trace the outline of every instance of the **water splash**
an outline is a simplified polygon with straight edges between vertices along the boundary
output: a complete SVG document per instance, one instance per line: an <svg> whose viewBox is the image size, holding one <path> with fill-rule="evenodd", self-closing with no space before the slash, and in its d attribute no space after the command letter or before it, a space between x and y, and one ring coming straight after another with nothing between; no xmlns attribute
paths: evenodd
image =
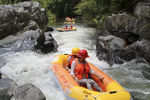
<svg viewBox="0 0 150 100"><path fill-rule="evenodd" d="M2 67L0 71L3 73L3 77L7 77L11 78L19 85L21 85L27 83L31 83L38 87L43 92L46 97L47 100L71 100L71 98L67 97L63 91L60 85L53 72L50 68L51 64L50 63L56 55L61 54L70 54L73 47L78 47L81 49L86 49L88 52L90 57L86 59L89 61L109 75L115 79L124 87L130 92L135 100L150 100L149 98L150 92L150 80L146 78L143 74L143 71L145 71L150 68L147 64L140 63L136 63L136 59L135 61L127 62L121 65L118 65L114 64L110 69L110 66L104 61L99 61L97 57L96 58L95 47L95 42L93 38L92 38L96 31L94 28L86 27L80 25L76 25L77 31L67 32L58 32L55 27L55 31L52 34L54 38L57 42L59 47L57 52L50 53L45 55L39 54L35 52L28 50L30 51L14 52L9 52L5 54L1 54L0 57L1 65Z"/></svg>

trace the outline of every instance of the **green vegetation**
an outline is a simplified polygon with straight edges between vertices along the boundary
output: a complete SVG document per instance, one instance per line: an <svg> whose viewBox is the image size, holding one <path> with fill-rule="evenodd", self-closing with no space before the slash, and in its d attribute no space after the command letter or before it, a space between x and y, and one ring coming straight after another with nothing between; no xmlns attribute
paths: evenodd
<svg viewBox="0 0 150 100"><path fill-rule="evenodd" d="M75 11L76 13L77 14L83 17L83 18L86 22L95 24L99 24L99 22L101 19L105 19L107 16L112 14L113 13L126 12L133 13L134 8L137 3L143 0L83 0L76 6L77 10Z"/></svg>
<svg viewBox="0 0 150 100"><path fill-rule="evenodd" d="M100 20L103 19L105 19L107 16L112 14L113 13L128 12L132 13L136 4L139 2L143 1L141 0L31 0L34 1L38 1L41 5L43 7L47 10L48 15L49 19L49 25L53 24L57 21L59 21L59 19L63 19L68 16L69 17L76 17L80 18L85 22L91 24L93 24L98 25ZM1 2L0 2L1 5L3 3ZM19 1L21 0L16 0Z"/></svg>

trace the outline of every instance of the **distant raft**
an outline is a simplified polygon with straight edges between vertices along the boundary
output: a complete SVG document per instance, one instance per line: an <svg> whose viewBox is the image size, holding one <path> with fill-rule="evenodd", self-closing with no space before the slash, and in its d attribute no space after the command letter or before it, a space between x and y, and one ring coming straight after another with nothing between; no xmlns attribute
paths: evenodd
<svg viewBox="0 0 150 100"><path fill-rule="evenodd" d="M75 24L75 22L70 22L72 21L68 22L64 22L64 24Z"/></svg>
<svg viewBox="0 0 150 100"><path fill-rule="evenodd" d="M61 32L70 31L76 31L76 28L74 26L71 30L71 28L66 29L64 28L57 28L57 31Z"/></svg>
<svg viewBox="0 0 150 100"><path fill-rule="evenodd" d="M104 77L103 82L101 81L100 80L98 77L91 74L92 79L97 83L102 90L101 92L96 91L94 90L90 90L84 87L78 85L78 83L76 81L70 74L63 66L66 66L67 61L68 57L68 55L57 55L53 60L51 63L52 63L51 69L52 69L55 75L62 87L66 94L73 98L77 100L131 100L131 96L128 91L127 91L116 81L99 69L95 66L89 62L88 63L93 71L98 75Z"/></svg>

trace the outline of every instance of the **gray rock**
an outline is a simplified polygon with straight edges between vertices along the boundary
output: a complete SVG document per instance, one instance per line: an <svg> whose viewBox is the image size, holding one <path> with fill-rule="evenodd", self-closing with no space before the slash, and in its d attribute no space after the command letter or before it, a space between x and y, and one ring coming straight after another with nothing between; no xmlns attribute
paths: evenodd
<svg viewBox="0 0 150 100"><path fill-rule="evenodd" d="M52 36L50 32L45 32L45 33L40 35L40 36L37 40L37 46L36 44L35 49L39 50L43 53L48 53L52 51L57 51L57 47L58 47L57 43Z"/></svg>
<svg viewBox="0 0 150 100"><path fill-rule="evenodd" d="M137 41L128 47L128 49L133 50L136 54L137 57L141 57L147 60L147 62L149 62L150 64L150 42L146 40L142 39L144 40Z"/></svg>
<svg viewBox="0 0 150 100"><path fill-rule="evenodd" d="M58 47L56 42L52 36L50 32L46 32L49 34L44 34L43 35L42 30L38 29L37 30L33 30L22 32L24 33L19 33L18 35L12 36L7 37L1 40L0 41L0 54L2 54L8 52L17 52L27 50L40 50L40 52L44 53L48 53L52 51L57 51L57 47ZM28 30L28 28L32 28L32 30L35 26L36 28L36 23L35 25L33 21L33 25L27 27L23 30Z"/></svg>
<svg viewBox="0 0 150 100"><path fill-rule="evenodd" d="M36 41L40 36L41 33L42 35L41 30L37 29L39 30L34 30L26 31L17 35L13 36L10 36L1 40L0 41L0 46L1 46L0 50L0 54L3 53L12 51L16 52L25 50L29 50L34 49L32 48L36 45Z"/></svg>
<svg viewBox="0 0 150 100"><path fill-rule="evenodd" d="M112 53L112 59L113 61L112 62L117 64L121 64L132 60L136 58L136 54L133 50L123 49L115 49L117 50L113 50Z"/></svg>
<svg viewBox="0 0 150 100"><path fill-rule="evenodd" d="M43 94L38 88L31 84L26 84L22 86L21 86L17 88L16 87L15 95L14 96L15 100L46 100L46 98Z"/></svg>
<svg viewBox="0 0 150 100"><path fill-rule="evenodd" d="M23 3L8 5L0 5L0 39L4 38L9 35L14 34L18 32L23 30L26 26L31 25L31 23L29 22L33 21L37 23L39 27L43 30L45 30L47 26L48 20L47 14L45 9L40 7L40 4L37 2L23 2ZM32 27L31 29L36 29ZM33 26L35 26L34 24Z"/></svg>
<svg viewBox="0 0 150 100"><path fill-rule="evenodd" d="M125 41L122 39L118 37L111 35L107 35L109 36L100 36L99 39L99 43L103 45L103 48L109 48L113 50L113 49L117 49L122 48L125 46Z"/></svg>
<svg viewBox="0 0 150 100"><path fill-rule="evenodd" d="M4 78L6 79L1 79L0 82L0 100L10 100L12 97L14 93L15 87L17 86L15 82L12 80L8 78Z"/></svg>
<svg viewBox="0 0 150 100"><path fill-rule="evenodd" d="M128 33L126 32L131 33L137 34L138 33L138 29L137 24L138 26L139 22L137 18L131 15L125 14L127 13L123 13L121 14L116 14L115 16L115 14L111 16L110 16L104 21L105 29L106 30L111 33L115 32Z"/></svg>
<svg viewBox="0 0 150 100"><path fill-rule="evenodd" d="M139 36L135 34L127 32L122 32L124 33L120 32L112 32L114 33L110 33L108 34L113 35L121 38L125 40L126 41L126 45L129 45L138 40L139 40Z"/></svg>
<svg viewBox="0 0 150 100"><path fill-rule="evenodd" d="M105 34L101 34L103 35L102 37L99 33L98 37L97 35L98 39L96 46L96 51L97 55L100 60L104 60L111 64L116 63L121 63L132 60L132 59L137 58L143 58L148 62L150 63L150 39L150 2L147 1L149 0L144 0L144 2L140 3L137 4L134 11L134 15L130 15L126 13L116 14L111 14L113 15L106 18L106 19L102 21L104 25ZM124 42L120 39L115 38L113 42L110 38L109 40L111 34L112 35L122 38L124 41ZM109 41L105 41L107 40L107 37Z"/></svg>
<svg viewBox="0 0 150 100"><path fill-rule="evenodd" d="M39 29L39 28L38 24L34 21L31 20L28 25L29 26L24 27L23 31L26 31Z"/></svg>
<svg viewBox="0 0 150 100"><path fill-rule="evenodd" d="M140 19L146 18L150 18L150 3L138 3L136 7L135 6L134 15L135 15Z"/></svg>
<svg viewBox="0 0 150 100"><path fill-rule="evenodd" d="M104 60L108 62L111 65L115 63L117 63L121 64L127 61L129 61L135 58L136 58L136 57L135 53L131 50L129 50L125 49L126 42L122 39L121 38L110 35L106 36L100 36L98 39L96 47L97 47L96 49L97 55L100 60Z"/></svg>
<svg viewBox="0 0 150 100"><path fill-rule="evenodd" d="M137 3L136 9L135 7L134 13L138 18L139 19L139 23L138 27L139 29L138 33L141 37L146 39L150 41L150 3L139 3L138 5Z"/></svg>

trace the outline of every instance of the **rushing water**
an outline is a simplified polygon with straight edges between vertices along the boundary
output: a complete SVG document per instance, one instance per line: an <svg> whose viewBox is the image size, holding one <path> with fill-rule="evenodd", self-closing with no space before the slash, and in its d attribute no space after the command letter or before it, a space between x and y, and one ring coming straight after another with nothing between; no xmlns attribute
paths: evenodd
<svg viewBox="0 0 150 100"><path fill-rule="evenodd" d="M122 65L113 65L110 69L110 67L107 63L103 61L99 61L97 57L96 58L95 47L95 42L93 37L97 31L93 28L87 27L79 25L76 26L77 30L78 31L66 32L58 32L55 28L55 30L56 31L52 32L52 35L57 42L59 47L57 52L53 52L45 55L36 53L37 52L30 51L14 52L10 52L3 54L0 55L1 67L2 65L1 72L3 73L3 77L8 77L14 80L18 85L22 85L26 83L31 83L38 87L43 92L47 99L48 100L72 100L72 99L65 95L65 94L62 89L53 72L50 68L51 64L50 63L56 54L70 54L73 47L78 47L82 49L86 49L88 52L90 57L87 60L91 62L96 66L112 77L116 80L124 87L129 91L132 93L134 100L150 100L150 80L146 79L143 75L143 71L147 69L150 69L150 66L141 63L137 63L136 60L134 61L129 62Z"/></svg>

